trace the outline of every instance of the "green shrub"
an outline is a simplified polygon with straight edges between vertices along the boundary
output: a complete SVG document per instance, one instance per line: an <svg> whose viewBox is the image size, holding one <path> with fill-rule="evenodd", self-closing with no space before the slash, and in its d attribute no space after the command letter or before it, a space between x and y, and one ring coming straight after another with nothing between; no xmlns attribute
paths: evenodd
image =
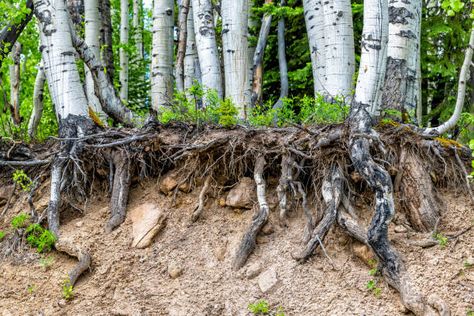
<svg viewBox="0 0 474 316"><path fill-rule="evenodd" d="M255 315L264 315L269 313L269 305L267 301L263 300L260 300L256 302L248 305L248 310Z"/></svg>
<svg viewBox="0 0 474 316"><path fill-rule="evenodd" d="M32 247L36 248L39 253L51 251L51 250L55 243L57 239L55 235L51 231L44 229L41 225L37 224L32 224L27 227L25 232L27 241Z"/></svg>
<svg viewBox="0 0 474 316"><path fill-rule="evenodd" d="M63 297L65 300L69 300L73 299L74 295L73 289L73 285L70 284L70 282L69 278L66 278L63 282L62 289L62 293Z"/></svg>
<svg viewBox="0 0 474 316"><path fill-rule="evenodd" d="M30 192L32 189L34 184L33 182L23 170L19 169L17 169L13 174L13 180L16 184L20 186L22 190L26 192Z"/></svg>
<svg viewBox="0 0 474 316"><path fill-rule="evenodd" d="M0 242L3 240L6 235L6 233L5 232L0 230Z"/></svg>
<svg viewBox="0 0 474 316"><path fill-rule="evenodd" d="M11 226L15 229L18 229L27 227L27 223L30 218L30 216L29 215L25 213L21 213L13 218L11 222Z"/></svg>

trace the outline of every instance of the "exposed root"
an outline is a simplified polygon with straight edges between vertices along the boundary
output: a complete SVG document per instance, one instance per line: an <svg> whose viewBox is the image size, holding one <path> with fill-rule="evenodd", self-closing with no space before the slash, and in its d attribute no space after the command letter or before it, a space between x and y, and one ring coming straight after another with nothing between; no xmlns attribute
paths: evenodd
<svg viewBox="0 0 474 316"><path fill-rule="evenodd" d="M473 202L474 204L474 192L472 189L469 178L468 177L468 173L466 169L459 156L457 148L453 148L454 153L456 160L457 163L462 172L462 173L465 178L465 182L466 188L470 197L472 203Z"/></svg>
<svg viewBox="0 0 474 316"><path fill-rule="evenodd" d="M88 251L78 246L76 246L72 240L66 239L64 237L60 237L58 241L56 242L55 246L57 250L65 253L78 259L78 262L74 268L68 273L69 279L69 285L74 286L78 279L84 272L90 268L91 262L91 257Z"/></svg>
<svg viewBox="0 0 474 316"><path fill-rule="evenodd" d="M311 237L311 233L313 232L314 226L314 220L313 215L307 204L307 197L301 182L297 181L295 181L296 186L298 191L301 196L302 200L302 204L301 205L303 209L305 215L306 221L306 223L303 235L303 243L308 243Z"/></svg>
<svg viewBox="0 0 474 316"><path fill-rule="evenodd" d="M65 158L58 156L53 163L51 174L51 181L50 200L47 209L47 217L49 229L57 236L59 236L59 209L61 201L61 180L65 162Z"/></svg>
<svg viewBox="0 0 474 316"><path fill-rule="evenodd" d="M327 233L336 220L337 210L341 201L342 195L342 185L343 185L341 173L339 169L334 166L328 179L325 179L322 186L322 192L326 205L323 218L312 232L310 240L307 243L304 250L299 255L293 255L294 259L301 261L307 260L314 252L318 245L321 245Z"/></svg>
<svg viewBox="0 0 474 316"><path fill-rule="evenodd" d="M106 232L110 233L114 229L124 222L126 214L126 208L128 200L129 187L131 182L130 159L127 152L119 150L112 154L112 157L115 171L114 176L111 201L110 204L111 216L106 226Z"/></svg>
<svg viewBox="0 0 474 316"><path fill-rule="evenodd" d="M263 177L263 173L266 162L264 156L260 155L256 159L254 171L254 177L257 187L257 196L259 207L258 211L253 218L249 228L243 237L234 259L233 268L236 270L240 269L245 263L248 257L255 247L257 235L267 221L269 214L269 208L266 199L266 185Z"/></svg>
<svg viewBox="0 0 474 316"><path fill-rule="evenodd" d="M203 211L206 200L206 195L208 190L211 177L207 176L205 180L204 184L199 195L199 201L192 215L192 222L193 222L197 221Z"/></svg>
<svg viewBox="0 0 474 316"><path fill-rule="evenodd" d="M403 303L406 307L417 315L430 315L434 312L433 307L445 305L441 300L438 300L436 306L419 295L414 288L401 257L393 248L388 239L388 227L395 213L392 182L389 173L380 165L373 160L370 150L370 141L371 137L360 137L359 134L365 134L374 137L378 137L377 133L373 130L370 116L362 104L356 104L353 108L351 115L351 119L350 156L355 168L361 175L375 193L375 214L372 219L368 232L368 242L372 249L379 259L382 273L389 284L400 292L401 298ZM449 315L449 308L447 312L438 310L443 315Z"/></svg>
<svg viewBox="0 0 474 316"><path fill-rule="evenodd" d="M292 176L291 157L286 154L282 156L281 167L281 175L279 180L279 184L276 190L278 195L280 212L279 214L280 224L283 226L287 226L286 220L287 212L287 197L288 183L292 180Z"/></svg>

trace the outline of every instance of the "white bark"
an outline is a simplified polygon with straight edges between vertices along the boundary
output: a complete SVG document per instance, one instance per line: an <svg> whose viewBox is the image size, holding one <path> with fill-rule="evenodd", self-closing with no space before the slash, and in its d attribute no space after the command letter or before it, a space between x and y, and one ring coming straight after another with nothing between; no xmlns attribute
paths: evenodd
<svg viewBox="0 0 474 316"><path fill-rule="evenodd" d="M386 66L386 59L388 35L388 5L387 0L364 0L364 11L362 41L362 47L360 65L354 99L356 103L363 104L367 109L371 115L377 114L380 108L381 90L384 81Z"/></svg>
<svg viewBox="0 0 474 316"><path fill-rule="evenodd" d="M119 75L120 87L120 97L124 102L128 101L128 83L129 61L129 57L125 49L120 48L119 52L120 64L120 71ZM120 28L120 45L128 45L129 37L129 0L120 0L120 13L121 17Z"/></svg>
<svg viewBox="0 0 474 316"><path fill-rule="evenodd" d="M222 19L222 33L225 79L225 97L230 98L239 111L239 118L246 118L245 112L247 106L245 96L248 80L248 45L247 36L248 32L247 28L248 22L248 0L222 0L222 7L221 11Z"/></svg>
<svg viewBox="0 0 474 316"><path fill-rule="evenodd" d="M470 36L470 40L467 48L466 49L465 58L463 64L461 68L459 77L456 103L455 107L454 112L450 118L446 122L439 126L434 128L428 128L424 131L427 133L434 133L441 134L446 132L454 127L459 119L463 109L466 91L466 82L468 79L469 72L469 68L471 64L473 59L474 41L474 24L473 22Z"/></svg>
<svg viewBox="0 0 474 316"><path fill-rule="evenodd" d="M250 104L252 94L253 72L253 59L255 54L256 46L248 40L248 66L247 81L245 95L245 104ZM252 8L254 5L254 0L249 0L248 5L248 18L247 27L248 31L247 38L250 39L250 30L257 26L256 20L252 17Z"/></svg>
<svg viewBox="0 0 474 316"><path fill-rule="evenodd" d="M155 0L153 10L153 40L152 51L151 74L151 91L152 107L155 111L159 111L162 107L167 105L171 102L173 95L173 50L174 28L174 20L173 16L174 10L174 1L170 0Z"/></svg>
<svg viewBox="0 0 474 316"><path fill-rule="evenodd" d="M20 125L21 122L20 113L20 61L22 46L19 42L14 42L12 52L12 57L13 63L9 66L10 84L10 100L11 108L13 112L12 113L13 120L16 125Z"/></svg>
<svg viewBox="0 0 474 316"><path fill-rule="evenodd" d="M137 52L137 56L139 60L143 60L143 40L141 22L140 17L141 9L143 2L142 0L133 0L133 14L132 25L134 29L134 39Z"/></svg>
<svg viewBox="0 0 474 316"><path fill-rule="evenodd" d="M310 48L312 69L314 84L314 91L315 95L319 94L324 95L325 91L323 85L327 80L325 75L326 73L325 68L326 60L325 56L326 50L325 51L324 14L321 0L303 0L303 5L308 39Z"/></svg>
<svg viewBox="0 0 474 316"><path fill-rule="evenodd" d="M325 65L325 74L323 82L323 87L329 98L333 98L337 96L342 96L346 101L350 97L353 87L352 80L355 69L355 56L353 30L351 0L327 0L323 2L324 19ZM322 32L320 28L317 32Z"/></svg>
<svg viewBox="0 0 474 316"><path fill-rule="evenodd" d="M415 108L418 101L418 78L417 65L420 40L421 4L421 0L405 1L407 0L391 0L388 8L389 16L389 28L387 52L387 67L385 81L384 93L382 103L383 108L388 107L402 112L406 112Z"/></svg>
<svg viewBox="0 0 474 316"><path fill-rule="evenodd" d="M218 94L221 99L223 95L222 80L219 57L216 41L212 6L210 0L192 0L193 10L193 14L197 48L201 70L202 82L205 89L214 89Z"/></svg>
<svg viewBox="0 0 474 316"><path fill-rule="evenodd" d="M99 4L98 0L86 0L84 3L85 25L85 42L92 51L94 55L98 58L100 57L100 35L101 23L99 11ZM90 107L100 118L104 122L106 122L107 115L103 112L100 102L95 93L93 77L88 67L86 65L85 70L86 96Z"/></svg>
<svg viewBox="0 0 474 316"><path fill-rule="evenodd" d="M35 81L33 97L33 110L29 120L28 129L28 134L31 139L35 137L38 125L39 125L41 117L42 117L43 109L44 89L46 78L44 71L43 62L41 61L38 68L38 72Z"/></svg>
<svg viewBox="0 0 474 316"><path fill-rule="evenodd" d="M199 61L196 47L195 38L195 34L193 16L193 10L190 4L187 20L187 29L186 48L186 52L184 62L184 88L186 91L193 85L195 81L201 82L201 78Z"/></svg>
<svg viewBox="0 0 474 316"><path fill-rule="evenodd" d="M40 30L42 58L44 62L44 68L52 101L55 106L56 114L59 121L68 117L69 115L88 116L87 102L76 65L75 52L72 44L67 11L64 0L34 0L35 14L39 21L39 26Z"/></svg>

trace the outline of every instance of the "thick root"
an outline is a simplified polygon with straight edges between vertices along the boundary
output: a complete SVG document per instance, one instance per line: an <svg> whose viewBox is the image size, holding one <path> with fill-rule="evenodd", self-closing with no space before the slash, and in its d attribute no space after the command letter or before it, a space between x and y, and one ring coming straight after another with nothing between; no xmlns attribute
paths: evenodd
<svg viewBox="0 0 474 316"><path fill-rule="evenodd" d="M400 182L400 189L401 205L411 224L415 230L424 232L433 230L440 217L441 211L441 203L436 197L430 175L425 170L421 162L411 153L406 153L405 155L401 155L404 159L402 171L403 175Z"/></svg>
<svg viewBox="0 0 474 316"><path fill-rule="evenodd" d="M111 211L111 216L106 226L106 232L110 233L114 229L124 222L126 214L126 205L127 207L129 189L131 181L131 173L130 171L131 165L130 159L125 151L117 151L112 157L115 168L111 201L110 207Z"/></svg>
<svg viewBox="0 0 474 316"><path fill-rule="evenodd" d="M203 187L200 192L198 205L195 209L192 216L192 222L196 222L199 218L204 208L206 197L207 192L209 187L211 176L207 176L205 181Z"/></svg>
<svg viewBox="0 0 474 316"><path fill-rule="evenodd" d="M264 167L266 162L263 155L257 157L254 170L254 177L257 187L257 196L259 207L258 211L253 218L249 228L243 237L234 259L233 268L236 270L240 269L246 262L250 253L255 249L257 235L267 221L269 214L269 208L267 203L265 194L266 186L263 176Z"/></svg>
<svg viewBox="0 0 474 316"><path fill-rule="evenodd" d="M313 231L310 239L307 243L305 248L299 255L293 255L294 259L300 261L304 261L311 257L318 245L321 245L327 233L336 220L337 213L342 197L342 184L343 186L341 171L337 168L333 168L329 177L329 179L325 179L322 186L323 197L326 204L326 208L322 219Z"/></svg>
<svg viewBox="0 0 474 316"><path fill-rule="evenodd" d="M288 200L287 193L289 184L292 180L292 158L288 155L283 155L281 163L281 175L279 180L279 184L276 190L278 195L280 212L279 214L280 224L283 226L287 226L287 220L286 218L288 209L287 200Z"/></svg>
<svg viewBox="0 0 474 316"><path fill-rule="evenodd" d="M63 157L57 157L53 163L51 174L51 182L50 199L47 210L47 217L49 229L57 236L59 236L59 228L60 224L59 219L59 209L61 201L61 183L63 168L65 162Z"/></svg>
<svg viewBox="0 0 474 316"><path fill-rule="evenodd" d="M305 215L306 221L306 225L304 230L303 239L303 243L308 243L311 237L311 233L313 232L314 226L314 220L313 215L307 204L307 196L302 185L300 181L295 181L296 186L299 193L302 199L302 207Z"/></svg>
<svg viewBox="0 0 474 316"><path fill-rule="evenodd" d="M57 241L55 246L57 250L65 253L71 256L78 258L78 262L74 268L68 273L69 281L69 285L74 286L78 279L84 272L90 268L91 262L91 258L90 254L86 250L74 245L74 241L62 237Z"/></svg>
<svg viewBox="0 0 474 316"><path fill-rule="evenodd" d="M434 306L415 291L415 290L400 255L392 247L388 239L388 227L394 215L395 211L393 196L392 180L387 170L373 160L370 150L370 144L369 139L376 142L379 146L383 146L377 134L372 128L372 122L370 116L363 105L359 104L354 107L351 116L350 157L356 170L368 184L375 193L375 212L368 230L368 242L372 249L379 259L382 273L389 284L400 292L403 305L417 315L434 315ZM444 306L447 310L437 311L443 315L449 315L449 308L439 299L437 306Z"/></svg>

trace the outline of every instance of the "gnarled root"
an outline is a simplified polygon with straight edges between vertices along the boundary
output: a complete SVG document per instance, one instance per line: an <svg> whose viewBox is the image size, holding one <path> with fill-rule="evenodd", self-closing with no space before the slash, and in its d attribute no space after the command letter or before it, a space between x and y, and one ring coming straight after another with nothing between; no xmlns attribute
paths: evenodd
<svg viewBox="0 0 474 316"><path fill-rule="evenodd" d="M301 182L297 181L294 182L299 193L302 199L302 207L305 215L306 221L306 225L304 230L303 239L303 243L308 243L311 237L311 233L313 232L314 226L314 219L312 213L307 204L307 197Z"/></svg>
<svg viewBox="0 0 474 316"><path fill-rule="evenodd" d="M88 251L78 246L76 246L72 240L66 239L64 237L60 237L55 246L57 250L65 253L71 256L78 258L78 262L74 268L68 273L69 279L69 285L74 286L79 277L87 270L90 268L91 262L91 257Z"/></svg>
<svg viewBox="0 0 474 316"><path fill-rule="evenodd" d="M321 245L327 233L336 220L337 210L339 207L342 197L342 188L343 184L341 172L337 167L333 167L329 179L325 179L322 185L322 192L326 205L323 217L311 234L311 238L307 243L304 250L299 255L293 255L293 258L299 261L304 261L311 257L318 245Z"/></svg>
<svg viewBox="0 0 474 316"><path fill-rule="evenodd" d="M195 209L192 216L192 222L196 222L200 216L203 211L205 203L207 191L208 191L210 181L211 177L207 176L204 183L203 187L199 195L199 200L198 204Z"/></svg>
<svg viewBox="0 0 474 316"><path fill-rule="evenodd" d="M55 158L52 166L51 177L51 182L50 199L47 210L47 217L49 229L51 231L57 236L59 235L59 209L61 201L61 182L65 161L64 157L59 156Z"/></svg>
<svg viewBox="0 0 474 316"><path fill-rule="evenodd" d="M436 197L430 175L426 171L421 162L412 153L405 153L400 156L404 159L402 168L399 172L403 173L400 182L400 187L401 205L411 224L417 231L432 231L440 217L441 202Z"/></svg>
<svg viewBox="0 0 474 316"><path fill-rule="evenodd" d="M405 306L417 315L433 315L436 309L442 315L449 315L449 309L442 300L431 301L424 298L415 291L404 264L399 255L392 247L388 239L388 226L395 213L392 182L389 173L381 166L374 161L370 152L370 140L377 141L379 146L382 146L377 134L372 128L372 121L364 106L355 104L351 117L350 156L354 166L375 193L375 214L368 230L368 242L379 259L382 273L389 284L400 292L402 301Z"/></svg>
<svg viewBox="0 0 474 316"><path fill-rule="evenodd" d="M279 207L280 211L279 216L281 226L287 226L287 219L286 219L288 208L287 202L288 198L287 199L287 194L289 183L292 179L292 157L286 154L282 156L281 167L281 175L279 180L279 184L276 189L277 191L279 202Z"/></svg>
<svg viewBox="0 0 474 316"><path fill-rule="evenodd" d="M127 207L129 189L131 181L131 174L130 170L131 166L130 159L128 156L126 151L120 151L120 150L112 154L113 163L115 168L112 193L110 205L111 212L111 216L106 226L106 232L110 233L114 229L124 222L126 214L126 205Z"/></svg>
<svg viewBox="0 0 474 316"><path fill-rule="evenodd" d="M235 256L233 264L233 268L236 270L240 269L246 262L250 253L255 249L257 235L267 221L269 214L269 208L267 203L265 194L266 186L265 181L263 177L263 173L266 162L264 156L260 155L256 160L254 170L254 177L257 187L257 196L259 207L258 211L253 218L249 228L243 237Z"/></svg>

